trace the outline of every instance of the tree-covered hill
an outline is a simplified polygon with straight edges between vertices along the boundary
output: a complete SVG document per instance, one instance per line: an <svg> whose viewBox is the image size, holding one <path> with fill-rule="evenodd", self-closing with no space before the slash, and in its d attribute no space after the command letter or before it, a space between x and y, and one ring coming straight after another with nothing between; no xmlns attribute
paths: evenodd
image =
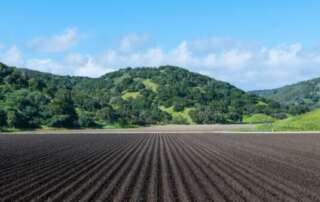
<svg viewBox="0 0 320 202"><path fill-rule="evenodd" d="M294 106L299 106L300 110L309 111L307 110L318 108L320 107L320 78L304 81L294 84L285 86L280 88L269 90L264 90L252 91L253 94L270 99L283 104L288 105ZM299 109L297 108L292 108L291 113L295 113L293 110Z"/></svg>
<svg viewBox="0 0 320 202"><path fill-rule="evenodd" d="M103 127L115 125L124 126L176 123L196 123L200 124L217 123L241 123L244 115L250 115L258 113L266 114L276 118L284 118L288 111L288 107L282 106L276 102L247 93L227 83L177 67L169 66L162 66L158 68L143 67L139 68L128 68L109 73L99 78L92 78L68 76L61 76L8 66L0 63L0 127L23 128L56 127Z"/></svg>

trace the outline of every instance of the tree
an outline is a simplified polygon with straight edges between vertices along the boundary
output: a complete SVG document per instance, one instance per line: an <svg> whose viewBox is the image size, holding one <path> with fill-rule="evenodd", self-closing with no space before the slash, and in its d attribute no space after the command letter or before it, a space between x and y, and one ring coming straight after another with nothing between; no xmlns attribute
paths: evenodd
<svg viewBox="0 0 320 202"><path fill-rule="evenodd" d="M37 90L42 91L46 86L45 82L42 79L32 78L28 80L28 84L30 89L35 90Z"/></svg>
<svg viewBox="0 0 320 202"><path fill-rule="evenodd" d="M97 127L97 125L94 119L94 113L90 112L82 111L79 114L79 126L83 128L92 128Z"/></svg>
<svg viewBox="0 0 320 202"><path fill-rule="evenodd" d="M199 124L205 124L222 123L228 123L228 121L225 113L222 113L213 109L209 107L206 107L198 109L190 111L190 115L195 122Z"/></svg>
<svg viewBox="0 0 320 202"><path fill-rule="evenodd" d="M183 99L179 99L175 101L174 105L174 109L176 112L180 112L184 110L184 108L186 105L185 101L181 100Z"/></svg>
<svg viewBox="0 0 320 202"><path fill-rule="evenodd" d="M56 127L64 127L68 128L77 127L78 125L78 118L71 95L71 91L64 89L62 89L57 93L55 98L52 101L49 106L49 109L52 117L49 121L49 126Z"/></svg>
<svg viewBox="0 0 320 202"><path fill-rule="evenodd" d="M7 114L5 110L1 109L0 110L0 127L3 127L7 126Z"/></svg>
<svg viewBox="0 0 320 202"><path fill-rule="evenodd" d="M5 105L8 112L8 124L10 127L23 128L34 128L39 127L42 121L43 121L42 112L46 111L44 107L46 106L47 102L45 97L40 94L42 93L36 92L31 92L26 89L18 90L11 93L7 95Z"/></svg>
<svg viewBox="0 0 320 202"><path fill-rule="evenodd" d="M7 122L9 127L14 128L33 128L34 126L29 124L29 122L28 117L24 116L26 115L16 110L12 109L10 109L7 113Z"/></svg>
<svg viewBox="0 0 320 202"><path fill-rule="evenodd" d="M6 83L9 83L17 88L20 88L27 87L28 83L28 81L27 76L23 73L17 70L13 70L13 72L6 77L5 80Z"/></svg>
<svg viewBox="0 0 320 202"><path fill-rule="evenodd" d="M97 111L96 115L97 119L103 122L109 123L113 123L117 121L117 115L111 106L108 105L106 106L98 111Z"/></svg>

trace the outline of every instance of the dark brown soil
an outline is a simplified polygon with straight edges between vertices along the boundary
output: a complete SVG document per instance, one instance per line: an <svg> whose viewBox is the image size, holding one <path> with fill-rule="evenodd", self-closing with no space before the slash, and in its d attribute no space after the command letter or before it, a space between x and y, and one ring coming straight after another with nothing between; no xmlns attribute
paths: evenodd
<svg viewBox="0 0 320 202"><path fill-rule="evenodd" d="M167 134L163 133L135 134L80 134L10 135L0 135L0 201L320 201L320 134L227 134L191 133Z"/></svg>

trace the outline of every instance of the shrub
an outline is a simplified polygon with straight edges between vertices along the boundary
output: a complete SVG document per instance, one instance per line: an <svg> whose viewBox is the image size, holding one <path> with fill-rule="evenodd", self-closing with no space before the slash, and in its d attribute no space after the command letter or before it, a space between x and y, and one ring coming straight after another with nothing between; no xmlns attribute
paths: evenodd
<svg viewBox="0 0 320 202"><path fill-rule="evenodd" d="M0 109L0 127L8 126L7 125L7 114L4 110Z"/></svg>
<svg viewBox="0 0 320 202"><path fill-rule="evenodd" d="M80 112L79 117L79 126L83 128L90 128L97 127L97 125L93 117L94 117L94 114L89 112Z"/></svg>

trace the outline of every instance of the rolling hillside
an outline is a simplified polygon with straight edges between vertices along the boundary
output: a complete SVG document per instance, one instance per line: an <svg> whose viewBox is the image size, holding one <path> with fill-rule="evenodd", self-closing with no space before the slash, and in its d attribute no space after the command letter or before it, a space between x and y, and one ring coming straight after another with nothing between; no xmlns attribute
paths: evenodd
<svg viewBox="0 0 320 202"><path fill-rule="evenodd" d="M300 82L292 85L288 85L280 88L270 90L266 90L252 91L253 94L264 97L268 99L271 99L277 102L288 105L298 105L301 107L306 108L303 110L314 109L320 107L320 78Z"/></svg>
<svg viewBox="0 0 320 202"><path fill-rule="evenodd" d="M0 63L0 127L23 128L56 127L65 127L69 128L80 127L116 127L175 123L199 124L218 123L241 123L244 116L264 113L271 117L284 118L288 112L288 108L281 105L276 102L247 93L227 83L177 67L165 66L154 68L147 67L122 69L97 78L61 76L7 66Z"/></svg>

